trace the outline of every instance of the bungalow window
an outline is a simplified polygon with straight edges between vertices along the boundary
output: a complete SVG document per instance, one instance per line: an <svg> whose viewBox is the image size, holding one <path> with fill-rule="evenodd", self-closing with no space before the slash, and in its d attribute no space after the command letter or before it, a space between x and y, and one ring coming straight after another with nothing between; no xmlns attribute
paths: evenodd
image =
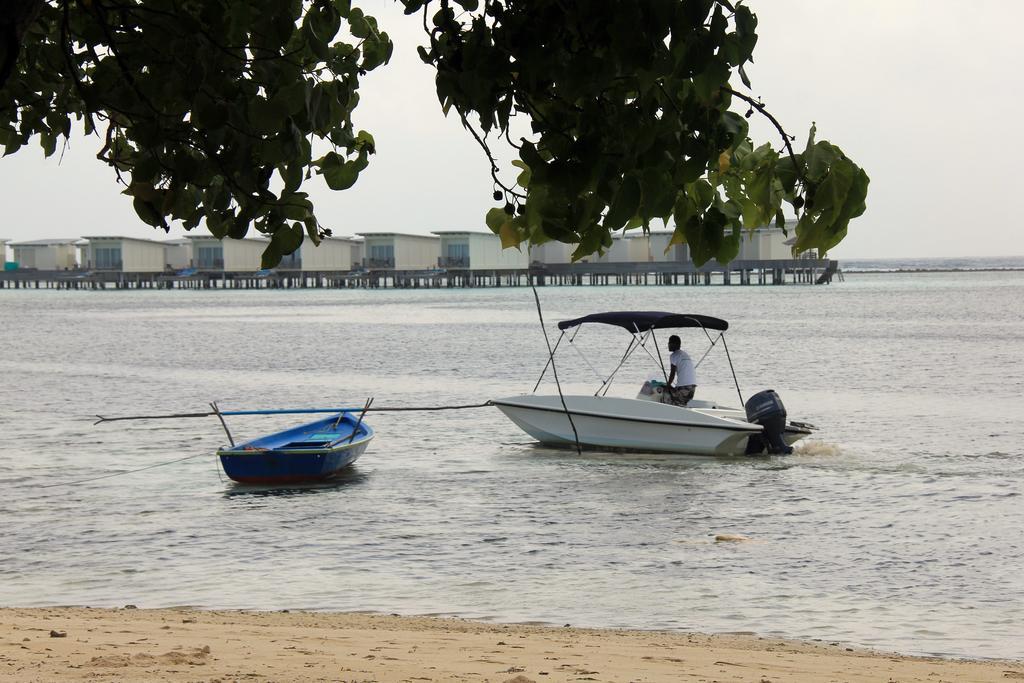
<svg viewBox="0 0 1024 683"><path fill-rule="evenodd" d="M206 247L202 246L198 247L197 262L197 267L206 269L219 268L223 268L223 247L218 245Z"/></svg>
<svg viewBox="0 0 1024 683"><path fill-rule="evenodd" d="M117 247L95 247L95 267L101 269L121 269L122 265L122 254L121 249L118 245Z"/></svg>
<svg viewBox="0 0 1024 683"><path fill-rule="evenodd" d="M468 262L469 258L469 247L468 243L449 243L447 246L447 254L448 258L454 261L463 261Z"/></svg>
<svg viewBox="0 0 1024 683"><path fill-rule="evenodd" d="M389 267L394 265L394 245L369 245L370 266L385 267Z"/></svg>

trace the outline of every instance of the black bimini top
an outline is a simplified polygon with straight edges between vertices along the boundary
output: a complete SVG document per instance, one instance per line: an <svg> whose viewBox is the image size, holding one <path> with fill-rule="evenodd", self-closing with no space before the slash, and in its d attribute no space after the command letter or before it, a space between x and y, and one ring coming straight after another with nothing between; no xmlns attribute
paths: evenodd
<svg viewBox="0 0 1024 683"><path fill-rule="evenodd" d="M684 314L650 311L624 311L616 312L597 313L575 319L558 322L559 329L564 330L586 323L599 323L619 326L631 332L642 332L653 329L695 327L724 331L728 329L727 321L710 316L694 314Z"/></svg>

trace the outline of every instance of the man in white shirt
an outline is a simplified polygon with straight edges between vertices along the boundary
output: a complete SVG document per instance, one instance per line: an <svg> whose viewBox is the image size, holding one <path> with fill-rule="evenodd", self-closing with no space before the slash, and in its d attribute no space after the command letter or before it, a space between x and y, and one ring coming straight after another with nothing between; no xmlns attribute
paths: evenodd
<svg viewBox="0 0 1024 683"><path fill-rule="evenodd" d="M668 348L670 352L670 370L668 378L668 384L673 404L686 405L694 396L696 385L695 367L692 360L686 351L681 349L681 339L676 335L671 335L668 341Z"/></svg>

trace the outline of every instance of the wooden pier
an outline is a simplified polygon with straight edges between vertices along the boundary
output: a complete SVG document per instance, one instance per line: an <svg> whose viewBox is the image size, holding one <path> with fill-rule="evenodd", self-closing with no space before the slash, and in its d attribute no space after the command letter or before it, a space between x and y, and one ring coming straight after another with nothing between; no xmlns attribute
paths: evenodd
<svg viewBox="0 0 1024 683"><path fill-rule="evenodd" d="M835 278L843 279L837 261L821 259L764 260L737 260L725 265L713 262L698 268L691 263L657 262L537 264L527 269L507 270L473 270L463 269L400 271L381 269L346 272L273 271L256 273L201 271L178 275L173 273L129 273L114 271L47 271L26 269L0 272L0 289L62 289L85 290L120 289L242 289L345 288L363 289L390 288L406 289L541 286L657 286L827 284Z"/></svg>

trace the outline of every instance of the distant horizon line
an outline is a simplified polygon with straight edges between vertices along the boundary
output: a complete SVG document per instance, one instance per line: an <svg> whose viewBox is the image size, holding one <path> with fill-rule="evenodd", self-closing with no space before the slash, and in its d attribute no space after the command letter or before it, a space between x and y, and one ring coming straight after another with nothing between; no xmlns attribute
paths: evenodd
<svg viewBox="0 0 1024 683"><path fill-rule="evenodd" d="M894 261L912 259L1020 259L1024 259L1024 254L1013 254L1011 255L964 255L922 256L918 255L912 256L828 256L833 260L860 261L864 260L885 261Z"/></svg>

